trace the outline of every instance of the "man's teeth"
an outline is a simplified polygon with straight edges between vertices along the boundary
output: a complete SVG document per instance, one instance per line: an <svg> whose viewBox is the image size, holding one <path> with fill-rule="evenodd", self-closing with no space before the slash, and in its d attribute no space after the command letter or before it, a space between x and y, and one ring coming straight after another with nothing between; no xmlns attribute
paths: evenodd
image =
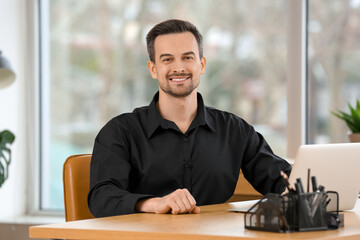
<svg viewBox="0 0 360 240"><path fill-rule="evenodd" d="M169 80L174 81L183 81L187 79L188 78L172 78Z"/></svg>

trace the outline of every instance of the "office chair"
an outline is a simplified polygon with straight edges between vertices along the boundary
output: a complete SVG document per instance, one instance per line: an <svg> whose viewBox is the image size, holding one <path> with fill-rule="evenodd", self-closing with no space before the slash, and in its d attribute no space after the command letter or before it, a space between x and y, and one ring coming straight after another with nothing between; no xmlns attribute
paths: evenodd
<svg viewBox="0 0 360 240"><path fill-rule="evenodd" d="M85 219L94 218L90 212L87 202L87 196L89 191L90 179L90 168L91 154L84 154L80 155L75 155L68 157L63 166L63 184L64 196L65 218L66 221L72 221Z"/></svg>

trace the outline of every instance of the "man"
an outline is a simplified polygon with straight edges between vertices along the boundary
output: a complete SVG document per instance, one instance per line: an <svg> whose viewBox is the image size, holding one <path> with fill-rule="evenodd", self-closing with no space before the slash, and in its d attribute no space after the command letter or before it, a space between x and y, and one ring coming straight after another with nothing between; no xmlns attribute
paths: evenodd
<svg viewBox="0 0 360 240"><path fill-rule="evenodd" d="M265 139L243 120L235 115L204 106L202 97L197 91L201 75L205 73L206 59L203 55L202 37L194 25L188 22L179 20L168 20L157 25L149 32L146 39L150 59L148 66L151 76L158 81L159 89L149 106L135 109L132 113L127 113L116 117L106 124L96 138L91 163L90 191L88 197L89 208L94 216L99 217L140 212L165 213L200 213L199 205L223 203L233 195L241 167L245 177L260 193L265 194L269 192L282 193L285 187L279 171L290 173L291 167L286 161L273 154Z"/></svg>

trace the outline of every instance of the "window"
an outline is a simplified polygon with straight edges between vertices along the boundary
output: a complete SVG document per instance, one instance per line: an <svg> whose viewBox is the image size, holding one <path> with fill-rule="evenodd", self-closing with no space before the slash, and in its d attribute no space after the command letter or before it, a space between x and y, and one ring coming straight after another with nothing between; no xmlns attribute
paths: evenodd
<svg viewBox="0 0 360 240"><path fill-rule="evenodd" d="M346 125L342 121L331 115L331 111L339 109L348 112L347 102L354 106L360 95L360 70L359 66L360 60L360 0L354 0L336 1L318 0L316 1L309 1L308 9L309 13L308 28L308 103L309 116L308 121L308 143L348 142L347 135L348 130Z"/></svg>
<svg viewBox="0 0 360 240"><path fill-rule="evenodd" d="M42 77L41 81L42 97L41 101L42 137L40 208L44 210L63 210L62 179L62 166L66 158L73 154L91 153L94 139L101 127L114 116L140 106L148 105L157 89L157 82L151 78L146 65L148 59L144 37L153 25L166 19L177 18L189 20L198 27L204 38L204 54L207 58L207 73L202 77L199 90L202 94L207 105L235 113L246 120L262 133L278 155L285 157L287 143L286 139L287 121L287 80L286 73L287 65L286 0L229 1L228 4L221 4L217 1L200 0L168 1L151 0L143 1L129 1L111 0L97 1L54 0L41 2L42 23Z"/></svg>

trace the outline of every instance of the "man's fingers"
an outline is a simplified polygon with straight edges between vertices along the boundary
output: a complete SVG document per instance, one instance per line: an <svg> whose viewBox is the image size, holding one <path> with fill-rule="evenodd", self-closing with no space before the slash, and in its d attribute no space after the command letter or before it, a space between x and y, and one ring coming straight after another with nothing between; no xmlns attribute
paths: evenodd
<svg viewBox="0 0 360 240"><path fill-rule="evenodd" d="M187 189L179 189L165 196L160 198L158 197L140 200L137 204L137 211L149 212L160 213L167 213L171 212L172 214L187 213L200 213L200 209L196 206L196 202L194 198Z"/></svg>
<svg viewBox="0 0 360 240"><path fill-rule="evenodd" d="M185 207L184 211L182 212L192 212L196 204L195 200L194 199L190 193L189 193L187 189L183 189L180 194L181 194L181 196L180 198Z"/></svg>
<svg viewBox="0 0 360 240"><path fill-rule="evenodd" d="M171 212L172 214L187 213L199 213L200 209L196 206L196 201L187 189L179 189L159 199L161 201L158 201L156 205L157 205L154 212L158 213L162 213Z"/></svg>
<svg viewBox="0 0 360 240"><path fill-rule="evenodd" d="M187 191L184 191L184 192L186 199L183 200L186 201L187 205L188 212L190 213L194 213L194 210L195 210L195 212L200 212L199 209L199 208L196 210L194 209L198 206L196 206L196 200L194 198L186 188L185 190Z"/></svg>
<svg viewBox="0 0 360 240"><path fill-rule="evenodd" d="M168 195L168 202L171 206L171 214L188 213L192 213L194 209L196 204L194 199L191 195L187 189L179 189Z"/></svg>
<svg viewBox="0 0 360 240"><path fill-rule="evenodd" d="M171 205L171 212L172 214L176 214L180 213L180 208L176 202L172 202Z"/></svg>
<svg viewBox="0 0 360 240"><path fill-rule="evenodd" d="M175 200L175 204L179 207L179 212L177 213L183 213L189 211L189 204L183 201L183 198L180 198Z"/></svg>
<svg viewBox="0 0 360 240"><path fill-rule="evenodd" d="M192 208L193 209L196 205L196 201L192 195L187 191L187 194L185 194L187 199L187 201L190 205Z"/></svg>
<svg viewBox="0 0 360 240"><path fill-rule="evenodd" d="M192 213L197 214L199 214L201 212L199 207L195 206L192 212Z"/></svg>

